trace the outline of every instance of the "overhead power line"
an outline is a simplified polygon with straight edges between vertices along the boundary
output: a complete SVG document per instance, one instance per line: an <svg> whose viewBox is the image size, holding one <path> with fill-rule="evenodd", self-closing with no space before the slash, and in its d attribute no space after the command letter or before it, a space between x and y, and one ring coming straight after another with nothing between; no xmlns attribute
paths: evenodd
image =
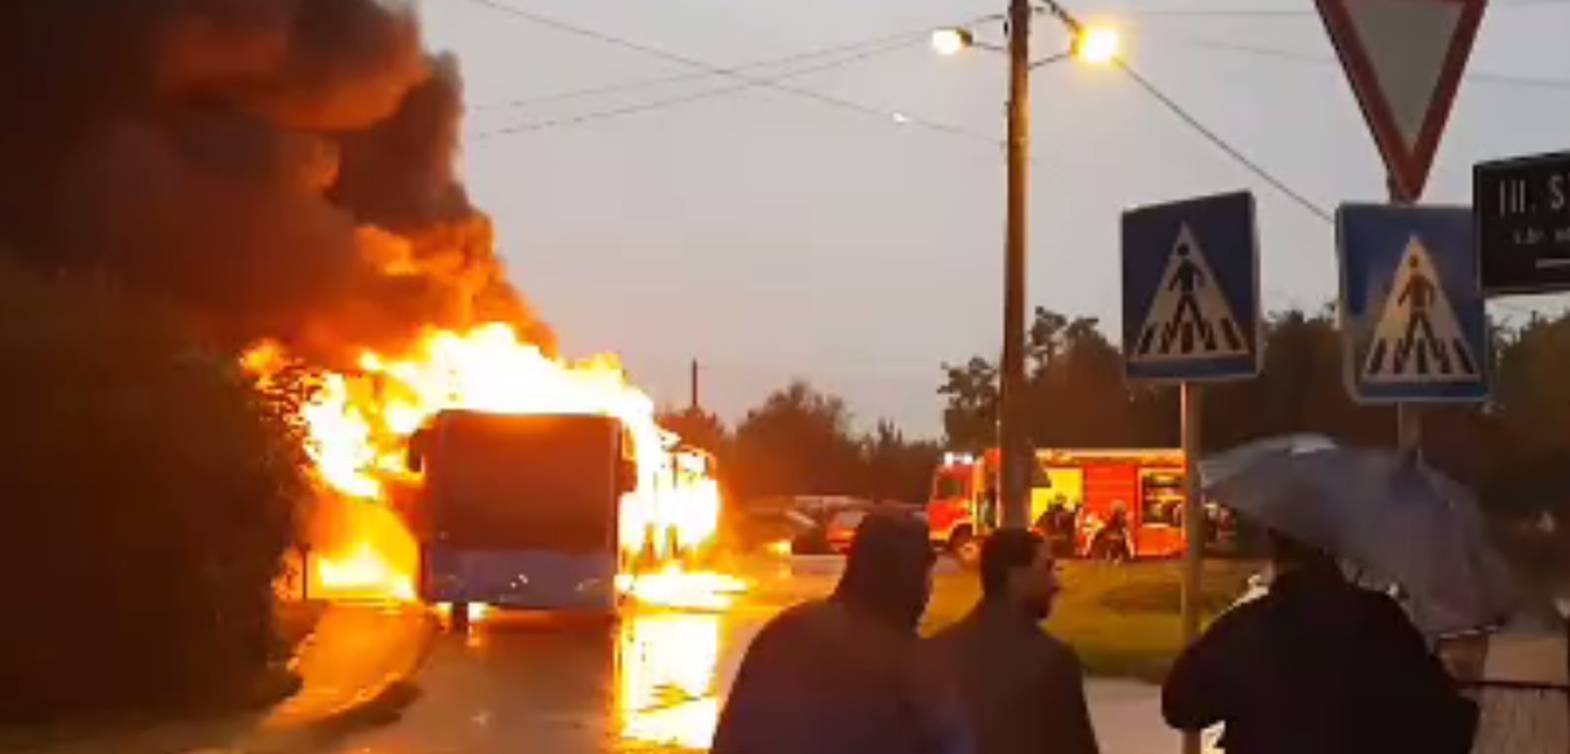
<svg viewBox="0 0 1570 754"><path fill-rule="evenodd" d="M700 70L666 76L623 81L599 86L557 93L516 98L499 102L486 103L473 106L473 111L496 111L532 105L642 89L714 78L719 74L705 70ZM756 60L727 68L735 73L788 66L797 63L875 48L903 41L924 41L930 31L923 29L858 41L775 58Z"/></svg>
<svg viewBox="0 0 1570 754"><path fill-rule="evenodd" d="M494 0L469 0L474 3L555 30L621 48L743 82L753 87L761 87L846 110L925 129L997 145L1003 143L998 138L978 133L956 126L892 110L870 106L850 100L743 73L735 69L711 64L707 62L569 23ZM681 99L689 101L700 97L689 95ZM977 23L996 17L988 16L971 23ZM654 106L645 104L637 107L647 110Z"/></svg>
<svg viewBox="0 0 1570 754"><path fill-rule="evenodd" d="M1334 222L1330 213L1285 183L1206 126L1152 82L1138 73L1126 59L1118 57L1113 59L1116 65L1146 92L1186 124L1249 171L1325 222ZM1058 4L1052 6L1056 14L1073 28L1081 28L1081 22Z"/></svg>
<svg viewBox="0 0 1570 754"><path fill-rule="evenodd" d="M478 133L476 137L481 139L510 134L528 132L656 110L760 87L782 92L839 108L955 136L1001 146L1002 141L996 137L970 131L959 127L784 84L785 79L890 51L882 48L770 78L762 78L643 44L565 22L494 0L469 0L474 3L559 31L665 60L738 81L736 85L713 89L555 120L530 123ZM1328 212L1272 174L1206 126L1124 61L1119 60L1119 67L1154 98L1202 136L1251 172L1322 220L1332 220ZM992 15L973 20L971 24L994 20L999 16Z"/></svg>
<svg viewBox="0 0 1570 754"><path fill-rule="evenodd" d="M1212 8L1180 8L1130 9L1125 12L1129 17L1154 19L1167 18L1226 18L1249 19L1284 19L1311 18L1317 16L1317 11L1310 8L1282 8L1216 7ZM1525 9L1540 7L1570 5L1570 0L1516 0L1512 2L1496 0L1489 3L1489 11Z"/></svg>
<svg viewBox="0 0 1570 754"><path fill-rule="evenodd" d="M1339 68L1339 62L1333 57L1292 50L1201 38L1181 37L1182 41L1197 47L1220 51L1299 63ZM1570 90L1570 79L1559 79L1528 77L1484 71L1468 70L1463 73L1464 80L1495 84L1561 90Z"/></svg>
<svg viewBox="0 0 1570 754"><path fill-rule="evenodd" d="M1125 73L1145 91L1190 127L1245 168L1314 215L1327 222L1334 222L1329 212L1288 185L1205 125L1149 80L1142 76L1126 60L1118 59L1117 64Z"/></svg>
<svg viewBox="0 0 1570 754"><path fill-rule="evenodd" d="M475 132L472 138L483 139L506 135L539 131L667 109L718 97L735 94L817 72L847 65L908 48L911 43L905 42L865 51L853 56L840 58L814 66L800 68L755 82L738 83L616 107L565 117L533 121ZM897 120L902 116L896 112L885 111L846 101L837 105L882 118ZM993 142L991 138L956 129L957 134ZM938 128L939 124L924 124L931 128Z"/></svg>

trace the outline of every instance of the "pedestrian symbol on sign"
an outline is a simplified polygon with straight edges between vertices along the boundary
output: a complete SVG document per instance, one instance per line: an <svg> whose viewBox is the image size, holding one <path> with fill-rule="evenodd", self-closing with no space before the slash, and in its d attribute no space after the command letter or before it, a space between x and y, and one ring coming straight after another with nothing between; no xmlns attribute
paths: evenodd
<svg viewBox="0 0 1570 754"><path fill-rule="evenodd" d="M1433 261L1419 237L1410 237L1394 280L1386 295L1362 371L1364 381L1372 383L1444 382L1451 381L1469 382L1478 379L1477 363L1448 298L1440 285Z"/></svg>
<svg viewBox="0 0 1570 754"><path fill-rule="evenodd" d="M1188 224L1179 226L1178 235L1131 357L1134 361L1178 360L1247 355L1248 351L1234 314Z"/></svg>

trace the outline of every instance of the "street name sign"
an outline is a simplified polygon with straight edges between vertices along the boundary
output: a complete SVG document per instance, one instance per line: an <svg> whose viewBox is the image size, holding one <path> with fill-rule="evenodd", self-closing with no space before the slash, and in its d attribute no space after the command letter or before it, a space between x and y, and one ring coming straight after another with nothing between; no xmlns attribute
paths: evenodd
<svg viewBox="0 0 1570 754"><path fill-rule="evenodd" d="M1340 316L1348 390L1360 402L1480 401L1487 398L1488 350L1484 304L1477 282L1477 266L1472 240L1472 212L1466 207L1418 207L1368 204L1341 206L1335 218L1341 273Z"/></svg>
<svg viewBox="0 0 1570 754"><path fill-rule="evenodd" d="M1316 0L1318 9L1386 165L1395 199L1411 202L1420 198L1483 14L1486 0Z"/></svg>
<svg viewBox="0 0 1570 754"><path fill-rule="evenodd" d="M1476 241L1482 287L1485 294L1530 293L1570 290L1570 151L1482 163L1474 166L1473 181Z"/></svg>
<svg viewBox="0 0 1570 754"><path fill-rule="evenodd" d="M1122 215L1122 278L1123 346L1126 373L1132 380L1211 381L1253 377L1259 370L1258 250L1254 200L1250 192L1237 192L1133 209Z"/></svg>

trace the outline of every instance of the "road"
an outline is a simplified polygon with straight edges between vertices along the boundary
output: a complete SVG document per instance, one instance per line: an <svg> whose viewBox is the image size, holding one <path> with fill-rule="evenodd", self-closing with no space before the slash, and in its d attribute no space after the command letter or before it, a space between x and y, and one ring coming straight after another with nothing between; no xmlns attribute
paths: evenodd
<svg viewBox="0 0 1570 754"><path fill-rule="evenodd" d="M795 569L754 575L756 588L723 613L640 609L630 611L617 623L506 613L488 615L466 635L445 634L436 639L422 671L414 678L422 695L395 721L311 745L309 751L336 754L482 754L525 751L576 753L702 750L711 736L718 708L747 644L771 615L794 601L828 592L837 569L833 562L798 562ZM1177 751L1177 739L1161 725L1156 688L1135 682L1096 680L1087 688L1104 751L1115 754ZM964 575L952 574L938 580L939 589Z"/></svg>

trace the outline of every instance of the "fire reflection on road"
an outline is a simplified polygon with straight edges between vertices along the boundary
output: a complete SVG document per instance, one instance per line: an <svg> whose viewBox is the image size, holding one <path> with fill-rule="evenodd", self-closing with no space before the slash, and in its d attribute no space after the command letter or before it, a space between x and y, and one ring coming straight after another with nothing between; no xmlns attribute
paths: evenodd
<svg viewBox="0 0 1570 754"><path fill-rule="evenodd" d="M721 615L712 613L650 612L629 614L620 622L617 637L617 689L616 710L621 738L627 741L692 749L706 749L711 741L717 720L716 673L720 655Z"/></svg>

